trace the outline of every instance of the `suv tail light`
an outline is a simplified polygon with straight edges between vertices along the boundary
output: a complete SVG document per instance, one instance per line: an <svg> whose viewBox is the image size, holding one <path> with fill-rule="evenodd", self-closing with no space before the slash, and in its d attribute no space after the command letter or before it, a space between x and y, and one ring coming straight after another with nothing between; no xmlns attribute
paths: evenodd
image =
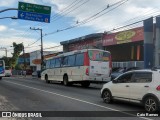
<svg viewBox="0 0 160 120"><path fill-rule="evenodd" d="M158 91L160 91L160 85L155 89Z"/></svg>
<svg viewBox="0 0 160 120"><path fill-rule="evenodd" d="M89 75L89 70L90 69L86 68L86 75Z"/></svg>

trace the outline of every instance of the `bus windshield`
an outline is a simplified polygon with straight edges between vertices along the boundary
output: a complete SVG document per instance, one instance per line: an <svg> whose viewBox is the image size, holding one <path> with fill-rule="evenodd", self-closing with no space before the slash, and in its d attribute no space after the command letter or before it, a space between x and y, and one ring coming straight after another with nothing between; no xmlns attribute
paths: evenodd
<svg viewBox="0 0 160 120"><path fill-rule="evenodd" d="M11 67L7 66L5 66L5 70L11 70Z"/></svg>
<svg viewBox="0 0 160 120"><path fill-rule="evenodd" d="M0 67L4 66L3 65L3 61L0 61Z"/></svg>
<svg viewBox="0 0 160 120"><path fill-rule="evenodd" d="M96 50L88 50L88 53L90 60L95 61L109 61L110 54L111 53L102 51Z"/></svg>

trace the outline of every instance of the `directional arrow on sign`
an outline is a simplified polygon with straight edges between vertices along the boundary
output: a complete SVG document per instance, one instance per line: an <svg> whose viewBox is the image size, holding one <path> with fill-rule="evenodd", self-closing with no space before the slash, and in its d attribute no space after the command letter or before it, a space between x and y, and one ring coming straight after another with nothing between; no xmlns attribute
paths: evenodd
<svg viewBox="0 0 160 120"><path fill-rule="evenodd" d="M23 5L20 7L23 9L26 7Z"/></svg>
<svg viewBox="0 0 160 120"><path fill-rule="evenodd" d="M24 17L24 14L22 13L19 15L22 17Z"/></svg>

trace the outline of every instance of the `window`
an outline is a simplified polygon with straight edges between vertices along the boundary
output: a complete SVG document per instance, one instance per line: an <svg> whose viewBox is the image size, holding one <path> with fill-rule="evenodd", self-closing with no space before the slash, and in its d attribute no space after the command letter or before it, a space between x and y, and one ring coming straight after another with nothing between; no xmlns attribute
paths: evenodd
<svg viewBox="0 0 160 120"><path fill-rule="evenodd" d="M74 66L75 64L75 55L70 55L72 56L68 56L68 66Z"/></svg>
<svg viewBox="0 0 160 120"><path fill-rule="evenodd" d="M57 58L56 60L55 58L55 67L60 67L61 65L61 58Z"/></svg>
<svg viewBox="0 0 160 120"><path fill-rule="evenodd" d="M62 63L63 67L68 66L68 57L67 56L62 58Z"/></svg>
<svg viewBox="0 0 160 120"><path fill-rule="evenodd" d="M136 83L148 83L152 81L152 73L150 72L138 72L140 73L135 73L132 81Z"/></svg>
<svg viewBox="0 0 160 120"><path fill-rule="evenodd" d="M102 51L94 50L89 50L88 53L90 60L97 61L109 61L110 53Z"/></svg>
<svg viewBox="0 0 160 120"><path fill-rule="evenodd" d="M76 61L75 65L78 66L82 66L84 63L84 54L83 53L81 54L77 54L76 57Z"/></svg>
<svg viewBox="0 0 160 120"><path fill-rule="evenodd" d="M123 75L118 78L117 81L119 83L130 83L131 81L131 80L133 73L127 73Z"/></svg>
<svg viewBox="0 0 160 120"><path fill-rule="evenodd" d="M54 68L55 66L55 59L53 59L49 62L52 62L50 64L50 68Z"/></svg>
<svg viewBox="0 0 160 120"><path fill-rule="evenodd" d="M9 66L5 66L5 70L10 70L11 68Z"/></svg>
<svg viewBox="0 0 160 120"><path fill-rule="evenodd" d="M50 60L47 60L46 65L46 69L50 68Z"/></svg>

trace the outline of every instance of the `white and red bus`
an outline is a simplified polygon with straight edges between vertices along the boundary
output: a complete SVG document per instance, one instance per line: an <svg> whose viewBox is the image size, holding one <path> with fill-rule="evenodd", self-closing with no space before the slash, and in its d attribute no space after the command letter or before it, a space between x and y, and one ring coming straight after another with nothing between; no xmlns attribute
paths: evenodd
<svg viewBox="0 0 160 120"><path fill-rule="evenodd" d="M89 83L97 83L106 82L110 81L110 77L112 66L111 60L111 56L110 52L102 50L96 49L85 49L83 50L78 50L61 54L55 57L50 58L47 60L46 61L46 70L44 70L41 74L41 78L42 80L46 80L47 83L50 83L52 81L61 81L64 85L68 85L72 83L80 83L82 86L87 87L91 84Z"/></svg>

